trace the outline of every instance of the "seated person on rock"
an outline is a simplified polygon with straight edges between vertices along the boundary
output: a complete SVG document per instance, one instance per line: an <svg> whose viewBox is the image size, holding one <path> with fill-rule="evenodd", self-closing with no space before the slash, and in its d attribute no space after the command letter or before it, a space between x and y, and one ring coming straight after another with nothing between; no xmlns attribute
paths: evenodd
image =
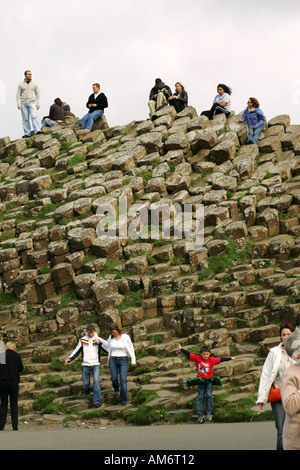
<svg viewBox="0 0 300 470"><path fill-rule="evenodd" d="M108 107L108 102L106 97L104 93L100 93L100 85L96 82L93 86L93 93L89 97L87 102L86 107L89 108L89 112L85 115L83 117L81 121L82 123L82 129L91 131L93 127L94 122L98 119L104 115L104 109Z"/></svg>
<svg viewBox="0 0 300 470"><path fill-rule="evenodd" d="M228 86L224 84L219 84L217 87L218 94L214 98L212 106L210 110L204 111L200 114L207 116L209 120L212 120L216 114L225 113L226 117L230 116L231 110L231 103L230 96L232 92Z"/></svg>
<svg viewBox="0 0 300 470"><path fill-rule="evenodd" d="M65 113L64 104L60 98L56 98L50 108L49 112L49 116L43 118L42 123L42 128L47 126L51 127L56 124L59 123L63 122Z"/></svg>
<svg viewBox="0 0 300 470"><path fill-rule="evenodd" d="M172 95L168 98L169 104L169 105L174 106L175 109L177 113L178 113L188 106L188 94L185 89L182 83L180 82L176 82L175 87L176 90L173 95Z"/></svg>
<svg viewBox="0 0 300 470"><path fill-rule="evenodd" d="M256 98L252 98L250 97L247 103L247 107L244 112L239 122L243 122L247 121L249 132L248 137L246 143L247 144L257 143L259 138L260 133L263 131L265 124L265 117L263 113L260 108L260 104Z"/></svg>
<svg viewBox="0 0 300 470"><path fill-rule="evenodd" d="M150 92L148 106L150 110L150 116L153 121L156 117L156 111L157 111L162 108L168 104L168 99L172 94L172 92L169 86L165 85L159 77L155 81L155 85L151 90Z"/></svg>

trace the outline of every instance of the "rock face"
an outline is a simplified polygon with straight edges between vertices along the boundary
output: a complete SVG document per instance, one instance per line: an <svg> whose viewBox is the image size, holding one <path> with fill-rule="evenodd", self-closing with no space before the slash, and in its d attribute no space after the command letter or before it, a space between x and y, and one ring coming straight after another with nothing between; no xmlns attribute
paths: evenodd
<svg viewBox="0 0 300 470"><path fill-rule="evenodd" d="M43 128L43 135L11 142L8 136L0 139L0 340L14 340L18 346L30 346L29 358L33 353L35 342L55 339L69 335L77 340L85 324L92 318L106 335L112 320L125 328L135 342L136 349L149 351L140 364L152 363L154 356L161 352L167 360L158 367L166 371L177 364L176 337L181 336L184 344L208 343L215 354L229 355L229 346L246 361L236 371L244 380L256 361L260 366L267 352L267 345L278 342L278 323L286 321L299 323L300 277L300 167L299 126L292 126L287 115L276 116L268 122L257 144L245 145L247 126L238 122L241 115L231 114L227 120L222 114L210 121L190 107L176 115L174 107L166 107L159 111L157 121L146 120L110 128L104 118L99 121L91 133L81 132L78 119L50 128ZM195 232L201 207L204 226ZM230 377L233 370L223 367L223 375ZM154 342L154 333L163 339L159 345ZM56 355L61 356L61 349L55 344ZM183 227L182 215L190 222ZM55 350L52 342L47 354ZM199 233L201 244L194 243ZM32 363L31 370L39 370Z"/></svg>

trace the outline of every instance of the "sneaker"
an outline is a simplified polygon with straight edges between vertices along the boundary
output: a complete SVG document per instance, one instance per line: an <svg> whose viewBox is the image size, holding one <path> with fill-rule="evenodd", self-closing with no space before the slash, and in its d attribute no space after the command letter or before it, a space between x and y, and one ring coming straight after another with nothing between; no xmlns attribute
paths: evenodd
<svg viewBox="0 0 300 470"><path fill-rule="evenodd" d="M204 416L202 415L200 415L197 420L197 423L203 423L204 421Z"/></svg>
<svg viewBox="0 0 300 470"><path fill-rule="evenodd" d="M207 413L206 418L207 421L211 421L212 419L212 413Z"/></svg>

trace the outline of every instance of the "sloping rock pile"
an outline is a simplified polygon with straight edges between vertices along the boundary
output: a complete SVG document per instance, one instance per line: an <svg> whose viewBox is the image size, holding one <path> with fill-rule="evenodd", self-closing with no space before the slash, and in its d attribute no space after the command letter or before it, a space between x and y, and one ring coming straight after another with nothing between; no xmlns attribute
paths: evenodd
<svg viewBox="0 0 300 470"><path fill-rule="evenodd" d="M225 386L234 393L240 392L255 393L262 363L270 347L279 343L279 327L282 322L299 323L300 301L300 126L290 124L289 116L281 115L269 120L257 144L245 145L248 132L247 125L238 122L241 115L218 115L211 122L190 106L177 115L173 107L164 107L155 121L132 122L127 125L110 128L105 118L101 118L90 133L80 129L80 119L69 119L62 125L43 129L43 135L12 141L7 137L0 138L0 340L14 340L23 356L26 367L21 386L24 411L31 410L32 401L37 394L36 385L45 374L50 374L49 363L53 357L63 361L84 331L84 325L92 321L98 325L102 336L107 336L111 321L116 322L131 335L137 352L139 368L130 375L130 389L157 390L156 403L166 404L172 409L183 406L187 398L182 396L182 385L187 377L195 376L193 368L184 362L176 347L179 341L188 348L204 343L209 344L214 354L226 356L238 354L239 360L216 366L216 372L225 379ZM115 238L98 236L99 208L107 204L119 211L119 201L124 198L129 211L128 222L140 227L137 211L129 212L135 204L150 211L154 207L189 204L193 209L193 219L200 204L204 207L204 245L191 250L190 239L174 237L176 226L171 219L168 225L159 219L160 237L151 239L151 231L139 232L135 239L118 234ZM68 402L78 392L81 382L80 374L73 376L63 371L64 385L56 388L57 400L67 397ZM103 383L107 385L107 403L113 403L106 360L103 364ZM161 231L167 227L171 233L166 240ZM147 382L141 385L141 373Z"/></svg>

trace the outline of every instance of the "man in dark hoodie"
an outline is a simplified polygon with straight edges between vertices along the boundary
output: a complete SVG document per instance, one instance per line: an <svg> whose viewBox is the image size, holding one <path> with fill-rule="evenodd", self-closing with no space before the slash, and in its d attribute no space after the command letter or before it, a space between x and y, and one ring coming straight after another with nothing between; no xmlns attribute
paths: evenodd
<svg viewBox="0 0 300 470"><path fill-rule="evenodd" d="M4 430L7 415L8 405L8 395L10 398L11 417L13 430L18 430L18 394L19 390L20 374L23 370L23 365L21 357L15 350L16 346L14 342L9 342L6 344L5 361L0 363L0 397L1 401L0 412L0 430Z"/></svg>
<svg viewBox="0 0 300 470"><path fill-rule="evenodd" d="M100 92L100 85L96 82L93 86L93 93L89 97L86 106L89 110L87 114L83 116L82 121L82 129L89 130L91 131L93 126L94 122L101 117L104 113L104 109L108 107L108 102L107 98L104 93Z"/></svg>
<svg viewBox="0 0 300 470"><path fill-rule="evenodd" d="M168 103L168 99L171 95L172 97L172 92L169 86L165 85L159 77L155 81L155 85L151 90L150 92L148 105L150 110L150 116L153 121L156 117L156 111L169 104Z"/></svg>

